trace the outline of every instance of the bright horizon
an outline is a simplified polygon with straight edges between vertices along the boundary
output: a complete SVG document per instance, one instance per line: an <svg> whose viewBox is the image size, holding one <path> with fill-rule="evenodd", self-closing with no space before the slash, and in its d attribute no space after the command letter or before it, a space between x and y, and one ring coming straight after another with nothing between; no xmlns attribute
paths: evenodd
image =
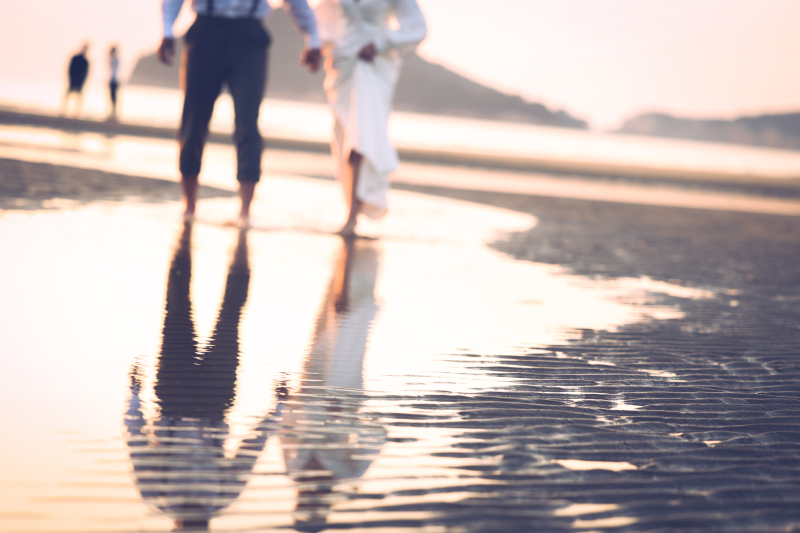
<svg viewBox="0 0 800 533"><path fill-rule="evenodd" d="M666 4L636 0L507 0L501 9L489 9L479 0L419 0L431 30L419 51L422 56L477 81L589 121L592 128L617 128L624 120L643 112L660 111L680 116L703 118L733 118L740 115L800 111L800 72L794 65L800 54L800 33L795 29L800 16L800 3L795 0L677 0ZM34 4L3 1L4 18L0 21L0 47L13 52L0 56L0 73L4 80L31 80L63 83L68 57L86 40L92 41L90 83L99 86L108 76L104 54L111 42L121 45L123 80L128 76L139 56L153 51L161 38L160 0L113 3L99 0L40 0Z"/></svg>

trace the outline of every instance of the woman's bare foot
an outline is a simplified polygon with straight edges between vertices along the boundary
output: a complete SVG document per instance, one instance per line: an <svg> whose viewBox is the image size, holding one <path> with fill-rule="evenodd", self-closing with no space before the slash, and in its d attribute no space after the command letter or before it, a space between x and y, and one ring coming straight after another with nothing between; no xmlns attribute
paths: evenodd
<svg viewBox="0 0 800 533"><path fill-rule="evenodd" d="M346 238L351 237L356 237L355 229L356 225L356 221L351 221L349 220L336 234Z"/></svg>
<svg viewBox="0 0 800 533"><path fill-rule="evenodd" d="M187 203L184 199L184 211L182 215L185 220L190 219L194 219L195 217L196 204L192 203L192 204Z"/></svg>
<svg viewBox="0 0 800 533"><path fill-rule="evenodd" d="M348 162L349 166L349 172L345 180L345 191L348 202L348 214L347 221L337 234L345 238L350 238L357 237L355 230L358 215L361 210L362 203L356 194L360 169L363 158L361 154L354 150L350 154Z"/></svg>

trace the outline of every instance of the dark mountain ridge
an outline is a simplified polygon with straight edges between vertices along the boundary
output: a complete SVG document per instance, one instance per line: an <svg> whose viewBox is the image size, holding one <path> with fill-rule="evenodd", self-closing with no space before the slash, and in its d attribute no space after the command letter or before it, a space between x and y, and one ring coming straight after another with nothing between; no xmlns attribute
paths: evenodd
<svg viewBox="0 0 800 533"><path fill-rule="evenodd" d="M586 122L571 116L563 111L551 111L542 104L527 102L518 96L505 94L468 79L442 66L427 61L414 53L404 58L405 64L396 90L394 108L403 111L508 121L577 128L587 128ZM273 36L273 44L270 51L268 88L267 93L270 97L315 102L326 102L322 87L323 73L309 74L297 64L304 42L284 9L277 9L270 18L267 26ZM129 80L131 84L176 88L180 85L178 64L168 67L159 63L153 53L140 58Z"/></svg>
<svg viewBox="0 0 800 533"><path fill-rule="evenodd" d="M623 133L678 138L789 149L800 149L800 113L774 114L741 117L731 120L681 118L659 113L646 113L629 120L617 131Z"/></svg>

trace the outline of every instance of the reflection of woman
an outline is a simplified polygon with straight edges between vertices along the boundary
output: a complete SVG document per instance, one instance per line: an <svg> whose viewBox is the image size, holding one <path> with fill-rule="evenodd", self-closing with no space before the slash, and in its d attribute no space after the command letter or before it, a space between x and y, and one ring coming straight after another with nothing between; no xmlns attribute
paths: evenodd
<svg viewBox="0 0 800 533"><path fill-rule="evenodd" d="M362 411L362 367L370 327L379 309L373 295L378 263L377 251L366 242L345 241L339 262L319 314L309 355L304 363L302 381L297 396L284 407L281 440L287 473L298 484L298 500L295 512L296 529L303 531L319 531L323 529L331 506L347 497L333 489L343 482L361 477L379 452L387 437L384 428L368 418Z"/></svg>
<svg viewBox="0 0 800 533"><path fill-rule="evenodd" d="M228 274L224 296L214 332L207 348L202 350L196 339L190 295L191 266L191 223L186 223L169 270L162 344L154 389L160 408L160 414L152 420L145 420L140 401L140 377L136 368L132 381L132 393L125 422L129 449L138 488L144 500L161 510L175 521L175 530L207 530L210 519L230 505L240 495L267 437L262 429L240 445L234 457L225 457L224 446L229 435L225 417L234 400L239 356L238 331L242 309L247 299L250 274L247 256L246 233L242 232Z"/></svg>
<svg viewBox="0 0 800 533"><path fill-rule="evenodd" d="M343 184L349 208L348 218L340 233L344 235L354 235L357 216L360 212L377 219L387 211L388 174L398 166L398 156L388 137L388 122L394 91L402 64L398 52L405 49L414 47L424 39L427 30L424 18L415 0L321 0L317 10L317 18L326 56L326 74L325 87L335 120L331 149L337 168L337 176Z"/></svg>

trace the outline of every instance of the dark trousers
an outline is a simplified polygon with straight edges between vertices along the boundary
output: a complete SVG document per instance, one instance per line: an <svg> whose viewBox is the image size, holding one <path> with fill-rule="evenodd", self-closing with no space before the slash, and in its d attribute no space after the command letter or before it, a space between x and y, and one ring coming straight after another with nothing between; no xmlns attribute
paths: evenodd
<svg viewBox="0 0 800 533"><path fill-rule="evenodd" d="M109 83L110 98L113 105L116 106L117 100L117 95L119 84L117 80L111 80Z"/></svg>
<svg viewBox="0 0 800 533"><path fill-rule="evenodd" d="M181 125L179 130L181 174L191 176L199 174L204 146L214 105L225 82L232 97L235 115L235 127L234 138L236 144L238 165L237 180L247 182L257 182L260 178L260 169L263 143L257 124L259 109L265 90L267 67L267 53L271 38L258 19L249 18L231 19L199 15L185 37L183 78L185 97Z"/></svg>

